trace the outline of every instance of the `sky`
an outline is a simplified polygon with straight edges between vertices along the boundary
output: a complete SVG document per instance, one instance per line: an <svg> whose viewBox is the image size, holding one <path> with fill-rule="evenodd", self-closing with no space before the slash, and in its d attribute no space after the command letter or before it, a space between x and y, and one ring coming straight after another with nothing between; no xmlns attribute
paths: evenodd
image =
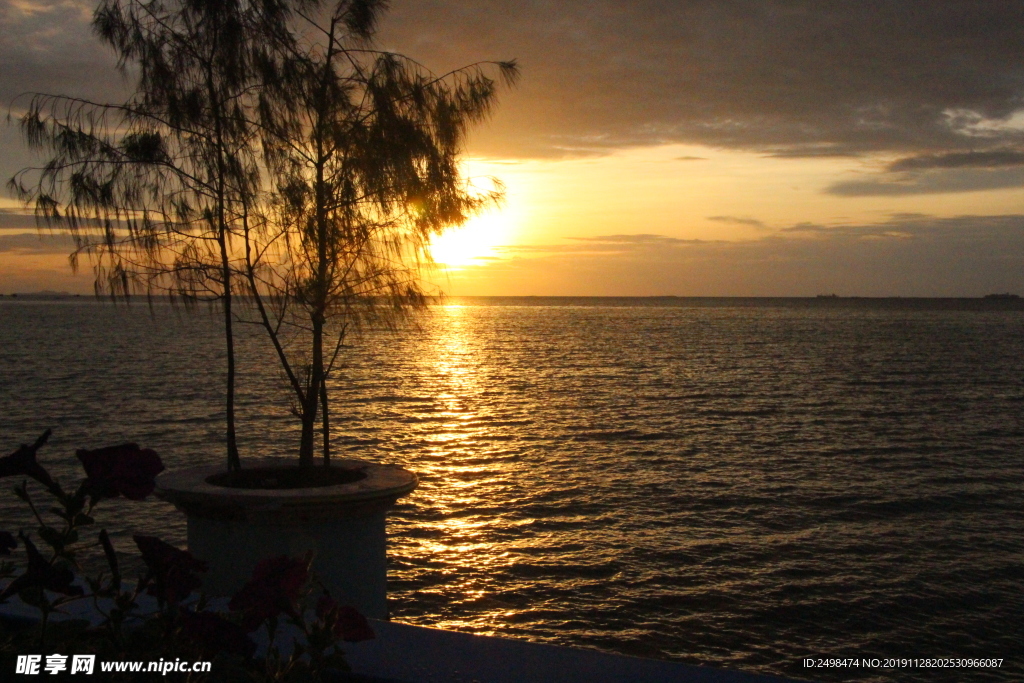
<svg viewBox="0 0 1024 683"><path fill-rule="evenodd" d="M584 3L550 0L394 0L378 35L378 45L413 57L438 73L481 60L517 59L523 76L516 88L502 92L495 117L476 128L465 151L465 171L482 184L498 177L508 188L504 205L439 238L434 257L443 264L432 277L451 295L701 296L976 296L1024 289L1024 3L986 0L594 0ZM74 0L0 0L0 100L17 115L19 94L32 90L116 101L127 92L111 55L89 32L93 3ZM32 220L8 194L0 198L0 293L41 290L91 291L91 273L70 274L67 239L39 237ZM5 180L32 161L13 126L0 124L0 175Z"/></svg>

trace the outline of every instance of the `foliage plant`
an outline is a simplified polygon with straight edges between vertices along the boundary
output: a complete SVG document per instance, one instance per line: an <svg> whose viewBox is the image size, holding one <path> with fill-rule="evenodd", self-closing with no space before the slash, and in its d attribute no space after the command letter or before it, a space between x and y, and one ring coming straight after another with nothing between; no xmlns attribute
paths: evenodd
<svg viewBox="0 0 1024 683"><path fill-rule="evenodd" d="M126 298L134 292L165 291L188 304L205 301L222 305L226 350L226 440L228 469L239 468L235 421L235 391L234 304L237 291L231 254L239 220L255 197L250 125L237 114L255 83L251 29L267 31L266 23L283 21L278 5L268 2L256 7L237 2L104 2L95 11L93 26L100 39L115 50L122 73L135 81L135 94L123 104L111 105L54 95L33 95L20 124L29 147L50 157L44 168L23 170L9 182L16 195L33 204L40 222L70 231L79 247L72 255L73 268L83 253L94 261L97 293Z"/></svg>
<svg viewBox="0 0 1024 683"><path fill-rule="evenodd" d="M66 490L38 461L36 455L50 435L49 429L31 445L25 445L0 460L0 477L24 477L13 491L30 509L37 526L34 530L0 531L0 604L15 597L39 611L38 625L20 629L0 628L0 647L8 655L24 652L94 653L102 661L149 661L183 659L213 661L211 673L189 673L189 681L318 681L330 670L348 670L340 644L344 641L354 642L374 637L368 622L353 608L336 603L310 572L312 554L301 558L271 557L258 564L250 580L232 597L225 610L213 610L202 595L196 595L206 563L154 536L133 536L145 569L136 582L123 582L118 558L105 528L88 541L90 528L96 527L95 509L103 499L121 497L141 501L154 491L154 477L164 468L156 452L130 444L76 452L87 476L72 490ZM91 626L86 620L53 619L76 601L86 601L101 619ZM102 552L107 568L97 576L82 576L81 559L90 552ZM40 486L51 507L44 510L37 487L28 485L30 479ZM20 545L23 551L21 563L7 559ZM256 635L268 645L257 655Z"/></svg>
<svg viewBox="0 0 1024 683"><path fill-rule="evenodd" d="M376 48L373 41L386 0L215 0L103 0L93 19L98 36L115 50L124 73L135 80L135 93L124 105L110 106L63 97L33 96L20 125L30 146L51 157L45 167L22 171L10 184L16 195L33 206L44 225L69 229L96 267L98 291L125 296L133 292L167 291L188 302L211 300L223 306L227 351L228 469L240 467L234 427L234 322L241 317L264 327L279 359L302 427L298 449L299 466L313 466L318 428L324 465L330 460L329 381L348 336L369 326L395 328L413 311L426 305L431 291L421 278L432 238L503 198L499 181L480 191L461 173L460 160L468 129L491 113L500 83L513 84L518 74L515 62L481 62L438 76L408 57Z"/></svg>

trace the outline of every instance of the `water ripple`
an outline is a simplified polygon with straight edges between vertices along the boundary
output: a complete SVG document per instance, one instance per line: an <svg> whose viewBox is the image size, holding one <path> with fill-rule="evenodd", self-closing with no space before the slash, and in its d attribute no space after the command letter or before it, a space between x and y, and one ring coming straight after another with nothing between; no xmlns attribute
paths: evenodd
<svg viewBox="0 0 1024 683"><path fill-rule="evenodd" d="M511 306L478 301L437 309L416 334L370 335L358 342L333 382L333 444L348 455L399 463L422 474L421 488L398 505L392 517L389 586L395 618L421 624L803 677L803 656L1007 657L999 670L816 670L820 680L907 681L1022 681L1019 647L1024 640L1024 489L1022 471L1024 316L1018 311L960 310L955 306L831 306L796 303L754 307L618 300L609 305L566 299ZM222 352L216 318L92 303L0 303L0 357L4 378L0 393L5 449L54 427L44 460L71 473L67 460L73 449L133 439L158 450L172 467L222 459ZM256 330L242 329L239 407L243 455L289 455L298 439L283 378ZM184 542L183 520L165 504L111 503L104 514L119 549L130 550L130 530ZM23 512L4 499L0 508L12 525Z"/></svg>

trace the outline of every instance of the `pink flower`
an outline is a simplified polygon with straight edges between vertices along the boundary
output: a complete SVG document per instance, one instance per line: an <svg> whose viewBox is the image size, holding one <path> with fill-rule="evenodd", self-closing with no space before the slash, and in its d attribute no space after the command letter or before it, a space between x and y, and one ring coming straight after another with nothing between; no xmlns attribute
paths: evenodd
<svg viewBox="0 0 1024 683"><path fill-rule="evenodd" d="M91 494L95 497L116 497L120 495L133 500L140 500L152 493L155 487L155 476L165 469L159 456L151 449L140 449L137 444L130 443L92 450L79 449L75 454L82 463L87 475Z"/></svg>
<svg viewBox="0 0 1024 683"><path fill-rule="evenodd" d="M51 435L51 430L46 430L32 446L22 445L13 453L0 459L0 478L10 476L29 476L53 491L57 487L46 470L36 461L36 453Z"/></svg>
<svg viewBox="0 0 1024 683"><path fill-rule="evenodd" d="M186 597L194 590L200 587L203 582L194 572L205 572L208 567L207 563L193 557L189 552L178 549L155 537L134 534L133 538L149 571L147 579L153 582L147 589L148 593L170 604L176 604Z"/></svg>
<svg viewBox="0 0 1024 683"><path fill-rule="evenodd" d="M326 628L329 628L334 636L348 642L357 642L375 638L375 635L366 618L354 608L347 605L341 606L326 592L318 600L316 607L316 615Z"/></svg>
<svg viewBox="0 0 1024 683"><path fill-rule="evenodd" d="M295 603L301 596L309 575L309 566L313 556L309 554L304 558L290 558L284 555L265 559L255 567L252 577L231 599L228 607L233 611L245 612L245 623L251 632L266 620L284 613L292 616L296 614Z"/></svg>

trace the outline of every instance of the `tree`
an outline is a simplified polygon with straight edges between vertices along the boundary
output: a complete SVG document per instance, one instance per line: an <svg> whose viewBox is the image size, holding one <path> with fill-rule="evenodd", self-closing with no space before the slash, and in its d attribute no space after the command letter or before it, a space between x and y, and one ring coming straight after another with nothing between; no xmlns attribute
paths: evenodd
<svg viewBox="0 0 1024 683"><path fill-rule="evenodd" d="M429 239L502 197L501 188L476 193L460 172L459 158L469 125L484 118L493 108L499 80L511 85L519 73L514 62L480 63L438 77L405 56L373 49L371 40L385 1L340 1L320 21L299 10L300 27L282 37L288 42L276 48L283 60L265 63L259 121L269 189L264 220L246 239L246 270L251 293L293 390L302 427L299 455L301 466L312 465L317 412L322 417L322 452L326 464L330 457L327 382L346 335L368 323L391 326L428 301L420 277L420 267L429 261ZM282 331L298 332L306 337L300 366L281 341ZM488 66L496 69L496 78L487 73Z"/></svg>
<svg viewBox="0 0 1024 683"><path fill-rule="evenodd" d="M116 51L121 72L135 79L135 94L123 105L107 105L62 96L34 95L20 124L30 146L51 156L44 168L23 170L9 183L18 197L35 205L37 216L46 226L67 228L77 240L73 266L79 254L87 254L95 263L97 292L125 298L136 292L167 291L189 304L204 300L220 302L224 321L227 364L226 399L226 440L228 469L240 468L235 421L234 277L233 240L259 196L260 182L255 134L249 116L256 84L255 61L261 57L263 45L254 40L262 33L279 30L290 12L284 4L268 0L255 5L239 0L209 2L149 0L104 0L95 12L93 26L100 38Z"/></svg>
<svg viewBox="0 0 1024 683"><path fill-rule="evenodd" d="M493 108L499 83L513 84L518 74L515 62L483 62L438 77L408 57L375 49L372 40L385 0L338 0L332 6L313 0L104 0L95 14L94 28L116 50L124 73L137 73L136 94L124 105L112 106L60 97L35 95L21 123L28 144L52 156L29 183L24 171L10 182L19 198L33 203L42 223L69 229L96 265L97 291L124 296L137 291L168 291L190 302L211 298L222 303L228 354L227 433L229 470L239 468L234 421L234 331L240 289L272 341L290 385L302 425L299 465L313 465L317 417L321 420L324 463L330 460L328 379L347 336L369 323L393 327L428 300L419 273L429 261L429 239L502 197L501 187L477 193L460 173L459 158L469 125L486 117Z"/></svg>

